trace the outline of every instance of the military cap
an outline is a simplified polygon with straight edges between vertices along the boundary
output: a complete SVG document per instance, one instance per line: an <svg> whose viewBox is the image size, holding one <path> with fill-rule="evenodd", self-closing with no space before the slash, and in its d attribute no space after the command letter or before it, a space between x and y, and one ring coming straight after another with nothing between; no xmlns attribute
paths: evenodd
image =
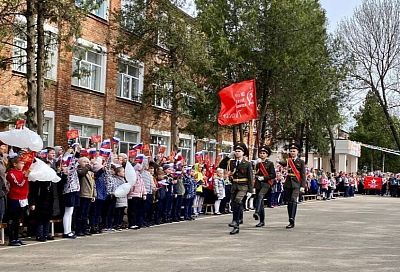
<svg viewBox="0 0 400 272"><path fill-rule="evenodd" d="M247 147L244 143L238 143L234 146L234 150L242 150L244 152L244 156L248 156L249 153Z"/></svg>
<svg viewBox="0 0 400 272"><path fill-rule="evenodd" d="M270 156L272 151L271 151L270 147L269 147L266 145L261 145L259 148L259 153L261 152L265 152L269 155L267 156Z"/></svg>
<svg viewBox="0 0 400 272"><path fill-rule="evenodd" d="M289 150L292 149L298 149L296 150L300 151L300 147L299 143L298 143L294 141L292 141L289 145Z"/></svg>

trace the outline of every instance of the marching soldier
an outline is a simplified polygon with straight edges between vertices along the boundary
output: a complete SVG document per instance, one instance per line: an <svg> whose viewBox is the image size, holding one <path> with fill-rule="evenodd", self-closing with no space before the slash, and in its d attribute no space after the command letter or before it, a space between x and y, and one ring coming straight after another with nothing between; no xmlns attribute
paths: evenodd
<svg viewBox="0 0 400 272"><path fill-rule="evenodd" d="M275 170L273 162L269 161L268 158L271 154L271 150L268 146L264 145L259 148L259 158L258 163L256 166L255 182L255 186L257 190L257 197L255 213L254 212L253 216L255 220L261 220L255 227L262 227L265 225L264 198L267 193L271 187L274 183L274 180L276 176Z"/></svg>
<svg viewBox="0 0 400 272"><path fill-rule="evenodd" d="M295 220L297 208L297 204L299 197L300 192L304 193L304 189L306 185L305 168L305 162L298 157L300 149L300 146L294 142L289 145L289 158L284 162L280 164L287 167L288 173L284 184L285 198L285 202L287 202L287 208L289 220L289 225L286 226L287 230L295 227Z"/></svg>
<svg viewBox="0 0 400 272"><path fill-rule="evenodd" d="M243 212L243 203L242 201L244 196L251 194L253 186L252 168L250 162L245 160L243 156L248 155L248 150L245 144L239 143L234 147L235 155L235 159L230 160L228 164L228 171L230 175L232 181L231 196L231 205L233 213L233 220L231 224L228 225L234 229L229 233L232 235L239 233L239 227L241 216Z"/></svg>

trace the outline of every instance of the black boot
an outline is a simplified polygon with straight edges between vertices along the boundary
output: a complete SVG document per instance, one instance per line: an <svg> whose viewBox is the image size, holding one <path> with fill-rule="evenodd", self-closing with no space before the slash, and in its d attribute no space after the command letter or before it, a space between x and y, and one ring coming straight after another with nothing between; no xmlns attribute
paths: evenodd
<svg viewBox="0 0 400 272"><path fill-rule="evenodd" d="M256 211L253 215L253 218L258 221L259 219L259 215Z"/></svg>
<svg viewBox="0 0 400 272"><path fill-rule="evenodd" d="M229 224L227 225L230 227L237 228L238 227L238 223L237 225L236 221L233 221Z"/></svg>
<svg viewBox="0 0 400 272"><path fill-rule="evenodd" d="M232 231L231 230L230 235L234 235L239 233L239 227L234 227Z"/></svg>
<svg viewBox="0 0 400 272"><path fill-rule="evenodd" d="M265 223L264 222L260 222L255 226L257 227L261 227L265 226Z"/></svg>
<svg viewBox="0 0 400 272"><path fill-rule="evenodd" d="M286 229L290 229L295 227L295 222L293 218L289 218L289 225L286 226Z"/></svg>

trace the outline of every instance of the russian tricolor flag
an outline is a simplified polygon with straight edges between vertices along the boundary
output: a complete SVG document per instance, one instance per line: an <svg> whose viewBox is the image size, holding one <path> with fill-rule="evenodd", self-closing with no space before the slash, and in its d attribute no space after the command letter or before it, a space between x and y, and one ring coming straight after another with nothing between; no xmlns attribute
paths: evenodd
<svg viewBox="0 0 400 272"><path fill-rule="evenodd" d="M112 144L118 144L120 142L120 138L116 137L113 137L111 141L112 141Z"/></svg>
<svg viewBox="0 0 400 272"><path fill-rule="evenodd" d="M72 161L73 158L73 154L68 154L64 155L64 156L62 160L62 164L66 166L69 166Z"/></svg>
<svg viewBox="0 0 400 272"><path fill-rule="evenodd" d="M93 156L97 154L97 152L96 148L90 148L87 150L90 156L91 154Z"/></svg>
<svg viewBox="0 0 400 272"><path fill-rule="evenodd" d="M110 149L111 147L111 143L110 139L105 139L101 144L101 148L106 149Z"/></svg>
<svg viewBox="0 0 400 272"><path fill-rule="evenodd" d="M141 164L141 162L142 164L145 157L143 154L138 154L140 155L137 155L134 162L139 163Z"/></svg>
<svg viewBox="0 0 400 272"><path fill-rule="evenodd" d="M139 150L143 149L143 143L139 143L135 145L131 148L134 149L141 149Z"/></svg>
<svg viewBox="0 0 400 272"><path fill-rule="evenodd" d="M110 156L112 152L111 149L101 148L100 149L100 156L104 157L108 157Z"/></svg>

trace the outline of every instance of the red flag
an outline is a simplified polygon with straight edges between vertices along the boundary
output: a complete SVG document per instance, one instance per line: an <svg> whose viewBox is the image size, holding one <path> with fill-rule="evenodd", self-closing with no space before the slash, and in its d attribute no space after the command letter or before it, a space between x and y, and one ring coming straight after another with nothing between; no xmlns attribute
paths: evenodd
<svg viewBox="0 0 400 272"><path fill-rule="evenodd" d="M20 119L16 121L16 125L15 128L17 129L21 129L25 126L26 120L22 119Z"/></svg>
<svg viewBox="0 0 400 272"><path fill-rule="evenodd" d="M25 151L20 155L19 160L24 162L25 164L22 170L25 171L27 171L29 169L33 162L35 158L36 153L33 151Z"/></svg>
<svg viewBox="0 0 400 272"><path fill-rule="evenodd" d="M382 179L383 178L379 177L366 176L364 179L364 189L374 189L381 190L382 188Z"/></svg>
<svg viewBox="0 0 400 272"><path fill-rule="evenodd" d="M73 139L79 138L79 131L77 129L74 129L67 131L67 138L68 140Z"/></svg>
<svg viewBox="0 0 400 272"><path fill-rule="evenodd" d="M92 135L91 138L92 143L100 143L102 140L102 136L100 135Z"/></svg>
<svg viewBox="0 0 400 272"><path fill-rule="evenodd" d="M257 119L257 104L256 93L255 80L248 80L237 83L231 85L221 90L218 94L220 98L221 102L221 109L218 116L218 123L221 125L231 125L243 123L253 119Z"/></svg>

